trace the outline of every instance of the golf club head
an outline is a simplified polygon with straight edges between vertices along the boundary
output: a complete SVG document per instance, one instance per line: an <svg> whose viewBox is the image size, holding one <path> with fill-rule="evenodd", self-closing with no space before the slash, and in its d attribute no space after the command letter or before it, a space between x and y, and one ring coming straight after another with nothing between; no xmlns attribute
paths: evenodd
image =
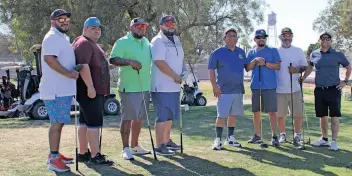
<svg viewBox="0 0 352 176"><path fill-rule="evenodd" d="M305 150L305 146L303 145L302 145L298 147L298 150Z"/></svg>
<svg viewBox="0 0 352 176"><path fill-rule="evenodd" d="M258 145L262 148L268 148L268 145L263 142Z"/></svg>

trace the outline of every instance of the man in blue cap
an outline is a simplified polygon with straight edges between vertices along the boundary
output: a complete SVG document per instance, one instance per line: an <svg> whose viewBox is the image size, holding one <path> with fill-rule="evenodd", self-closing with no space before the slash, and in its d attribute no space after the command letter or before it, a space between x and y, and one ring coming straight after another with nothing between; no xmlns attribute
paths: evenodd
<svg viewBox="0 0 352 176"><path fill-rule="evenodd" d="M276 79L276 74L275 70L279 70L281 60L277 49L266 46L267 37L266 30L260 29L255 32L255 36L254 40L256 43L256 47L248 52L248 58L252 62L246 66L246 71L252 70L251 88L252 92L252 106L254 129L255 133L253 137L247 143L261 143L260 128L261 124L260 109L264 112L269 114L270 119L270 123L272 131L272 145L278 147L279 145L279 141L276 135L278 124L276 115L277 109L277 99L276 90L277 86ZM262 107L260 107L260 93L262 102L261 103Z"/></svg>
<svg viewBox="0 0 352 176"><path fill-rule="evenodd" d="M97 43L98 40L101 36L101 25L100 20L96 17L89 17L84 24L83 35L76 38L72 45L74 49L77 64L81 64L84 66L80 71L80 76L77 81L77 100L80 105L80 116L79 120L80 126L78 132L80 148L79 155L78 157L80 162L88 161L89 164L100 165L110 165L114 163L106 159L106 156L101 154L101 149L99 145L99 129L103 127L103 112L104 96L109 94L110 85L109 64L107 57L104 51ZM90 147L91 151L88 150L88 142Z"/></svg>

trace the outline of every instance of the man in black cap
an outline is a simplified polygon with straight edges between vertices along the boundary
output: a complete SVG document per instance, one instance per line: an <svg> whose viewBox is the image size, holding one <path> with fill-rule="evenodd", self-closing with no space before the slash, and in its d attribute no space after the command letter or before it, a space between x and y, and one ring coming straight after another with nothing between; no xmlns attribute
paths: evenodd
<svg viewBox="0 0 352 176"><path fill-rule="evenodd" d="M341 91L343 87L347 84L351 73L351 67L350 63L347 59L344 54L335 50L331 47L332 41L332 34L329 32L324 32L320 34L319 40L320 48L312 52L310 56L309 66L308 66L307 70L301 79L301 81L305 80L313 70L314 66L316 70L315 81L316 86L314 91L315 101L315 107L316 117L320 117L321 138L316 142L311 145L316 146L329 146L328 137L328 116L332 117L331 118L331 122L332 140L331 145L329 149L335 151L339 150L337 143L337 137L339 129L339 119L342 115L341 114ZM340 80L339 69L341 64L346 70L346 74L344 80Z"/></svg>

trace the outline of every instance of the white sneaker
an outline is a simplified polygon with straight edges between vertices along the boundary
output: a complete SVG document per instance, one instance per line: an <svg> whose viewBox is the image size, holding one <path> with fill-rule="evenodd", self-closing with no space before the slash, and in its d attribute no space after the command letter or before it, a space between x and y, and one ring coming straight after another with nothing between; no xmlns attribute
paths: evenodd
<svg viewBox="0 0 352 176"><path fill-rule="evenodd" d="M329 142L324 140L321 138L319 140L312 144L312 146L318 147L323 146L329 146Z"/></svg>
<svg viewBox="0 0 352 176"><path fill-rule="evenodd" d="M122 157L126 160L133 160L134 159L131 153L131 149L129 147L125 147L123 151L121 153Z"/></svg>
<svg viewBox="0 0 352 176"><path fill-rule="evenodd" d="M230 146L236 147L240 147L241 145L241 144L237 142L237 141L233 135L229 136L231 137L227 137L226 142L224 143L226 143Z"/></svg>
<svg viewBox="0 0 352 176"><path fill-rule="evenodd" d="M140 155L149 154L152 152L149 150L147 150L142 147L138 145L136 147L132 148L131 149L132 155Z"/></svg>
<svg viewBox="0 0 352 176"><path fill-rule="evenodd" d="M222 146L222 142L221 142L220 138L216 138L214 141L213 148L211 149L216 150L221 150Z"/></svg>
<svg viewBox="0 0 352 176"><path fill-rule="evenodd" d="M284 134L280 134L279 144L280 143L285 143L286 141L286 135Z"/></svg>
<svg viewBox="0 0 352 176"><path fill-rule="evenodd" d="M339 148L336 141L332 141L331 143L331 147L330 145L329 150L336 151L340 150L339 149Z"/></svg>
<svg viewBox="0 0 352 176"><path fill-rule="evenodd" d="M293 138L295 138L297 142L299 142L304 141L302 139L302 135L299 133L295 133L295 137Z"/></svg>

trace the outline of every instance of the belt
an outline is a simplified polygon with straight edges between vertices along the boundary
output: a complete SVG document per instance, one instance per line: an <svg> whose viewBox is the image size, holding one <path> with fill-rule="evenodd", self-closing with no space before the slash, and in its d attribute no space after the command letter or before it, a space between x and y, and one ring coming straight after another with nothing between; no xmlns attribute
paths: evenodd
<svg viewBox="0 0 352 176"><path fill-rule="evenodd" d="M315 87L318 89L325 90L334 89L338 89L336 87L339 85L334 85L332 86L327 86L319 87Z"/></svg>

